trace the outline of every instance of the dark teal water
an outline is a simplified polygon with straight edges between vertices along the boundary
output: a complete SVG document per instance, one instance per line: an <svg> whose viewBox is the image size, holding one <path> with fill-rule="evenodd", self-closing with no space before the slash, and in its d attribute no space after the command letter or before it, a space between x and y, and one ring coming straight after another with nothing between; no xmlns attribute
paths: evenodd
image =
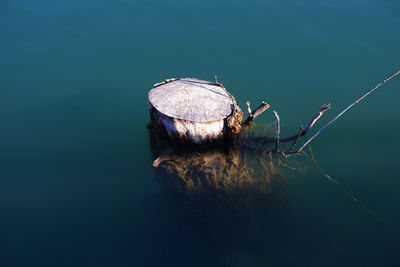
<svg viewBox="0 0 400 267"><path fill-rule="evenodd" d="M172 77L194 77L210 80L216 75L235 96L243 109L246 99L255 104L266 100L281 115L283 135L295 132L323 103L332 103L332 108L319 123L325 122L362 93L400 67L400 2L396 0L300 1L128 1L53 1L1 0L0 8L0 266L398 266L400 259L400 215L399 174L400 124L398 106L400 95L400 79L394 79L348 113L313 142L313 150L319 165L376 214L371 215L333 183L311 167L305 174L290 174L281 192L248 206L225 208L217 200L205 209L199 200L191 201L173 193L156 179L146 125L149 120L146 102L147 94L153 83ZM258 121L269 122L275 120L270 110Z"/></svg>

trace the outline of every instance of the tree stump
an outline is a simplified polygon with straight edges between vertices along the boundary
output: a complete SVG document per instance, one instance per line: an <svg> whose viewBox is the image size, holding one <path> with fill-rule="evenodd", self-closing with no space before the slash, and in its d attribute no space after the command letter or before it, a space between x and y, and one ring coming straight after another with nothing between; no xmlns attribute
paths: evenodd
<svg viewBox="0 0 400 267"><path fill-rule="evenodd" d="M148 93L150 115L153 122L158 128L172 140L180 142L196 143L196 144L219 141L239 134L241 130L241 122L243 114L236 102L235 98L225 89L223 85L217 82L212 82L191 78L182 78L178 79L169 79L154 85L153 89Z"/></svg>

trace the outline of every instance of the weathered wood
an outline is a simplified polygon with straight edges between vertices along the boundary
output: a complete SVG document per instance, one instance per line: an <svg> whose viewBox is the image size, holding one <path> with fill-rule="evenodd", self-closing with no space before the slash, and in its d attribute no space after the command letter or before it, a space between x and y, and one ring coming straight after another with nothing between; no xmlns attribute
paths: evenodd
<svg viewBox="0 0 400 267"><path fill-rule="evenodd" d="M242 119L242 113L233 96L219 83L200 80L193 78L183 78L179 79L169 79L163 82L155 84L153 89L148 94L150 111L153 122L167 134L171 139L185 142L198 143L209 141L221 140L227 137L239 134L241 129L240 123Z"/></svg>
<svg viewBox="0 0 400 267"><path fill-rule="evenodd" d="M167 116L178 119L186 120L194 122L209 122L224 119L232 113L233 100L224 88L213 83L196 79L184 78L186 79L178 79L159 85L151 90L149 93L149 101L159 112Z"/></svg>
<svg viewBox="0 0 400 267"><path fill-rule="evenodd" d="M316 113L310 120L306 127L304 128L302 127L300 132L297 134L290 136L282 138L280 138L279 142L282 143L287 142L294 141L300 137L306 135L311 128L313 127L316 122L324 113L326 111L330 109L330 104L323 104ZM252 136L252 140L257 141L264 143L276 143L277 139L276 137L255 136Z"/></svg>
<svg viewBox="0 0 400 267"><path fill-rule="evenodd" d="M301 146L298 151L300 152L314 139L324 130L335 121L350 109L355 105L359 103L359 102L379 88L381 86L387 82L391 79L400 74L400 71L397 71L389 76L381 82L376 85L366 93L362 95L362 96L358 98L352 103L348 106L331 120L326 124L319 129L316 133Z"/></svg>
<svg viewBox="0 0 400 267"><path fill-rule="evenodd" d="M280 135L280 118L277 112L275 111L273 111L274 114L277 120L276 132L276 136L275 149L277 150L279 149Z"/></svg>
<svg viewBox="0 0 400 267"><path fill-rule="evenodd" d="M247 119L240 125L243 126L249 126L251 122L255 120L255 118L262 114L265 111L270 108L270 105L264 102L264 101L260 104L261 105L254 110L252 111L251 112L250 103L248 100L246 103L249 115Z"/></svg>

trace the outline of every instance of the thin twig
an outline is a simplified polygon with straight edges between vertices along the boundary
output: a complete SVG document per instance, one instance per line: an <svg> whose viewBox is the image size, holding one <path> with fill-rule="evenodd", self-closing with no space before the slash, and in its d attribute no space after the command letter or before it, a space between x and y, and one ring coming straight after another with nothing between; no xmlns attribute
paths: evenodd
<svg viewBox="0 0 400 267"><path fill-rule="evenodd" d="M275 111L273 111L274 114L277 120L276 125L277 125L276 128L276 135L275 150L278 151L279 149L280 132L280 118L277 112Z"/></svg>
<svg viewBox="0 0 400 267"><path fill-rule="evenodd" d="M210 85L215 85L220 87L224 87L224 85L218 81L218 79L217 75L214 75L214 83L210 83Z"/></svg>
<svg viewBox="0 0 400 267"><path fill-rule="evenodd" d="M253 117L250 105L250 103L248 100L246 103L248 114L249 117Z"/></svg>
<svg viewBox="0 0 400 267"><path fill-rule="evenodd" d="M400 74L400 71L398 71L393 74L389 76L366 93L357 99L342 111L326 124L319 129L310 139L308 139L298 151L300 152L313 140L324 130L340 117L351 108L377 89L385 83L396 76Z"/></svg>
<svg viewBox="0 0 400 267"><path fill-rule="evenodd" d="M163 85L167 83L175 81L180 80L180 78L169 78L171 79L167 79L161 82L157 83L153 85L153 88L157 87L161 85Z"/></svg>
<svg viewBox="0 0 400 267"><path fill-rule="evenodd" d="M241 125L242 127L247 126L249 126L252 121L257 117L260 115L270 107L271 106L263 101L260 105L260 106L255 109L256 110L251 111L248 117Z"/></svg>

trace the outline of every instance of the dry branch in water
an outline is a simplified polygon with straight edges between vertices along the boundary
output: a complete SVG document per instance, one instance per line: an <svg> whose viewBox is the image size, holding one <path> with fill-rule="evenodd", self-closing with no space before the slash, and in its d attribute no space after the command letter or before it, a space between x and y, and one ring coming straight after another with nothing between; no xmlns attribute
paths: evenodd
<svg viewBox="0 0 400 267"><path fill-rule="evenodd" d="M251 111L250 106L250 101L246 102L246 103L249 114L248 118L243 122L241 124L242 128L243 127L249 126L252 121L254 121L254 119L260 115L270 107L271 106L263 101L260 105L260 106L255 109L256 110Z"/></svg>
<svg viewBox="0 0 400 267"><path fill-rule="evenodd" d="M316 113L310 120L306 127L305 128L301 128L301 131L297 134L290 136L282 138L280 138L279 142L281 143L286 142L295 141L300 137L306 135L311 128L313 127L316 122L324 113L326 111L330 108L330 104L324 104ZM276 143L277 139L277 137L271 137L257 136L253 136L252 139L263 143Z"/></svg>
<svg viewBox="0 0 400 267"><path fill-rule="evenodd" d="M296 146L297 142L303 131L303 126L301 126L296 138L292 144L290 148L290 151L293 151L294 147Z"/></svg>
<svg viewBox="0 0 400 267"><path fill-rule="evenodd" d="M274 150L270 149L262 151L259 155L260 156L273 153L278 153L284 155L300 153L309 143L313 140L324 130L340 117L351 108L380 87L391 79L400 74L400 71L397 71L389 76L381 82L376 85L371 89L348 106L331 120L326 124L321 127L318 131L301 146L298 150L293 150L296 144L299 137L305 135L313 126L318 119L322 116L324 112L330 108L330 104L326 104L321 107L314 117L313 116L305 129L301 128L298 134L285 138L279 140L279 136L274 138L256 137L251 137L257 140L267 143L274 142L285 142L289 141L294 140L290 150L285 151L281 151L277 148ZM276 113L276 112L274 112L277 117L279 122L279 118Z"/></svg>
<svg viewBox="0 0 400 267"><path fill-rule="evenodd" d="M299 152L300 152L313 140L324 130L335 121L351 108L377 89L385 83L399 74L400 74L400 71L398 71L389 76L366 93L360 97L358 98L341 112L337 115L330 121L319 129L315 134L302 145L298 151Z"/></svg>
<svg viewBox="0 0 400 267"><path fill-rule="evenodd" d="M276 128L276 137L275 146L275 150L279 150L280 134L280 118L277 112L275 111L273 111L274 114L277 120L276 125L277 125Z"/></svg>

